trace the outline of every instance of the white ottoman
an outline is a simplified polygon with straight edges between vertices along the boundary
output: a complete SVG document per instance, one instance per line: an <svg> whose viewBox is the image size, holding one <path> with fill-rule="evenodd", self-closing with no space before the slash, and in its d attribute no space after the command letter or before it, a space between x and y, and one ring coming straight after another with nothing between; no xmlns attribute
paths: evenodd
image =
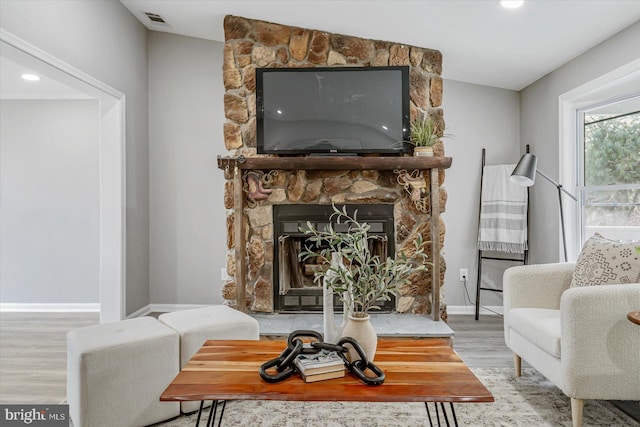
<svg viewBox="0 0 640 427"><path fill-rule="evenodd" d="M181 415L178 402L159 402L159 396L179 372L179 337L177 332L151 317L142 317L72 330L67 335L67 397L71 418L75 427L97 426L141 427Z"/></svg>
<svg viewBox="0 0 640 427"><path fill-rule="evenodd" d="M259 329L258 322L249 315L224 305L215 305L215 306L177 311L163 314L158 317L161 322L177 331L180 336L180 367L182 368L202 346L206 340L259 340ZM182 402L182 411L186 413L198 410L199 402Z"/></svg>

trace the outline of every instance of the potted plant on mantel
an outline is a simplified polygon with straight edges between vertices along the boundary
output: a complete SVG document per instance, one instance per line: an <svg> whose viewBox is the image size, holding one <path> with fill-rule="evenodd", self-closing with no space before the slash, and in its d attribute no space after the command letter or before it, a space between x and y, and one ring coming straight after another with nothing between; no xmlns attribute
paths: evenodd
<svg viewBox="0 0 640 427"><path fill-rule="evenodd" d="M433 147L443 135L443 129L440 129L440 124L432 116L426 116L411 122L410 133L410 143L414 145L414 156L433 156Z"/></svg>
<svg viewBox="0 0 640 427"><path fill-rule="evenodd" d="M357 210L352 216L347 213L346 206L341 210L333 204L333 211L328 225L320 231L308 222L307 227L300 230L308 237L309 245L305 244L305 248L300 254L300 258L304 260L316 258L317 264L324 264L327 269L317 269L314 273L314 282L324 281L325 286L337 294L348 310L348 318L341 335L355 338L363 348L369 360L373 360L377 345L377 336L370 322L369 311L380 309L379 304L390 299L398 289L409 282L409 276L417 271L428 269L421 235L414 241L415 247L409 255L402 252L396 254L395 258L388 257L384 259L373 252L369 242L381 237L369 234L370 227L368 223L357 221ZM332 222L345 225L340 227L348 231L338 232Z"/></svg>

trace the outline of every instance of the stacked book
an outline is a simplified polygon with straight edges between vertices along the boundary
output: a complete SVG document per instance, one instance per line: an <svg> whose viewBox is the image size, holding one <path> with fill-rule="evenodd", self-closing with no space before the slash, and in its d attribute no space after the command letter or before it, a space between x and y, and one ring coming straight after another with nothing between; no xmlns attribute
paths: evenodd
<svg viewBox="0 0 640 427"><path fill-rule="evenodd" d="M334 351L322 350L315 354L299 354L294 361L295 366L306 383L324 380L345 377L345 366L342 358Z"/></svg>

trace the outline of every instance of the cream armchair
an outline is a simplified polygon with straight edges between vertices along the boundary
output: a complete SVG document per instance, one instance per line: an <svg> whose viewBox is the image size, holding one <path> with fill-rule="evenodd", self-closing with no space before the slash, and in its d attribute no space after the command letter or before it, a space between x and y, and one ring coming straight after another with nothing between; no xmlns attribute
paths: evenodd
<svg viewBox="0 0 640 427"><path fill-rule="evenodd" d="M514 352L516 375L520 376L522 358L570 397L574 427L582 425L584 399L621 400L640 400L640 326L627 320L627 313L640 309L640 283L569 288L575 263L557 264L531 265L509 268L504 275L504 329L506 345Z"/></svg>

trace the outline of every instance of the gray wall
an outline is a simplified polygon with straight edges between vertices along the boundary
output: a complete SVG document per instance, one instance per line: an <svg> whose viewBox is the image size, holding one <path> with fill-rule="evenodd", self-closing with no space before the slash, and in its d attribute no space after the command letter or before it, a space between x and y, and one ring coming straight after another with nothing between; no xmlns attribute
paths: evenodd
<svg viewBox="0 0 640 427"><path fill-rule="evenodd" d="M469 268L469 278L467 285L471 302L475 303L475 295L477 271L477 236L482 147L486 149L486 164L516 163L520 156L519 133L519 93L514 91L448 80L444 80L443 95L443 107L446 126L445 134L451 134L450 138L444 138L445 154L453 158L452 167L446 171L445 185L448 195L446 211L443 215L446 227L444 250L447 267L445 278L445 304L459 306L469 304L464 291L463 283L459 281L459 268ZM493 262L483 263L483 268L488 274L486 286L500 286L502 272L506 265ZM483 292L481 298L482 305L502 305L501 294Z"/></svg>
<svg viewBox="0 0 640 427"><path fill-rule="evenodd" d="M221 283L220 274L226 251L225 213L222 204L223 174L215 165L216 154L226 154L222 139L223 112L222 55L223 44L165 33L149 32L150 184L150 250L151 302L155 304L191 304L220 302ZM463 286L458 280L458 269L464 266L470 270L468 286L473 302L475 291L476 247L481 148L487 148L488 163L516 163L520 155L519 136L519 94L513 91L445 80L443 108L450 138L445 140L447 155L454 158L452 168L447 171L446 186L449 196L444 217L447 229L444 249L448 270L445 279L445 302L450 305L465 305ZM485 293L482 302L486 305L502 305L498 295ZM489 267L490 279L500 280L503 267L495 274Z"/></svg>
<svg viewBox="0 0 640 427"><path fill-rule="evenodd" d="M222 56L223 44L165 33L149 32L150 184L150 250L151 302L155 304L192 304L220 302L221 285L220 274L226 251L225 213L222 204L223 174L215 165L216 154L226 154L222 138L223 111ZM468 285L473 302L475 291L476 247L481 148L487 148L488 163L516 163L520 156L519 135L519 94L513 91L445 80L443 105L448 132L454 135L445 141L446 154L454 159L452 168L447 171L446 186L449 196L444 217L447 229L444 249L448 269L445 279L445 302L450 305L464 305L463 288L458 279L458 268L465 267L471 270ZM501 305L500 297L490 293L483 293L483 305ZM500 280L503 266L495 272L488 268L489 280Z"/></svg>
<svg viewBox="0 0 640 427"><path fill-rule="evenodd" d="M99 107L96 100L76 101L0 101L0 280L1 286L0 301L4 303L99 303Z"/></svg>
<svg viewBox="0 0 640 427"><path fill-rule="evenodd" d="M223 202L224 173L216 167L216 155L225 153L222 128L224 121L222 71L223 43L151 31L148 36L149 48L149 119L150 131L149 157L150 179L150 260L151 302L155 304L209 304L222 302L220 271L225 265L226 245L226 217Z"/></svg>
<svg viewBox="0 0 640 427"><path fill-rule="evenodd" d="M146 40L147 30L119 1L76 1L70 0L48 1L21 0L17 1L1 1L0 27L118 90L126 95L126 251L126 314L130 314L149 303L149 276L148 135L147 52Z"/></svg>
<svg viewBox="0 0 640 427"><path fill-rule="evenodd" d="M147 30L117 1L83 2L70 1L40 2L28 1L3 2L0 26L126 94L127 100L127 315L149 303L207 303L219 301L220 289L219 269L224 265L225 236L222 200L223 177L215 164L215 154L223 153L222 128L223 120L221 62L223 44L151 32L147 51ZM539 167L556 179L558 172L558 95L640 57L640 22L525 89L521 93L445 80L444 107L448 130L454 137L446 142L446 153L454 159L446 181L449 198L445 215L447 235L444 247L448 269L445 281L445 302L450 305L464 305L463 289L458 280L458 271L462 266L470 269L469 292L474 300L477 216L481 147L487 147L489 163L516 162L527 143L539 157ZM557 238L558 226L553 187L537 184L532 191L531 262L548 262L558 260ZM482 304L498 304L490 293ZM149 95L147 91L147 53L149 57ZM154 261L149 262L149 241Z"/></svg>
<svg viewBox="0 0 640 427"><path fill-rule="evenodd" d="M541 79L521 91L520 120L521 133L520 138L521 145L530 144L532 152L538 156L538 168L560 184L559 175L559 96L592 80L640 58L640 23L636 23ZM554 186L540 178L531 190L531 210L530 231L535 238L531 239L530 263L542 263L557 262L561 260L558 243L560 234L557 194ZM566 223L570 224L573 218L566 218ZM574 203L565 197L566 203Z"/></svg>

